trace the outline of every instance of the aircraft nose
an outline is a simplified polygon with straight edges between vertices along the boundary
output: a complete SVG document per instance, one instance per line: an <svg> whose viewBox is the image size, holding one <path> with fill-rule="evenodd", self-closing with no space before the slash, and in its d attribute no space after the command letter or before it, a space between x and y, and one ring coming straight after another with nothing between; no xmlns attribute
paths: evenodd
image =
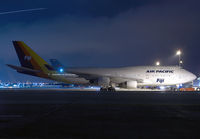
<svg viewBox="0 0 200 139"><path fill-rule="evenodd" d="M191 75L192 79L193 80L194 80L198 77L197 76L193 74Z"/></svg>

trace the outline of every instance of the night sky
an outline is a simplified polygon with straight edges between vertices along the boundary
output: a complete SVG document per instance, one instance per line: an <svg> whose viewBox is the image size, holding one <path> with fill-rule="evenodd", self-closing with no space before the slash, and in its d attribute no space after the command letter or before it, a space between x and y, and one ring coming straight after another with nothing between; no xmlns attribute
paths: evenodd
<svg viewBox="0 0 200 139"><path fill-rule="evenodd" d="M20 81L40 81L40 78L20 74L6 66L6 64L20 65L11 40L22 40L27 44L43 58L47 61L51 58L55 58L61 61L67 67L116 67L127 66L150 65L154 65L158 59L162 65L174 65L178 64L178 58L175 54L177 49L184 51L182 56L184 64L184 68L194 73L198 76L200 75L200 12L200 4L199 0L120 0L75 0L71 1L63 0L20 0L14 1L12 0L0 1L0 13L19 10L39 8L46 8L43 10L22 12L9 14L0 14L0 77L0 81L9 81L13 82Z"/></svg>

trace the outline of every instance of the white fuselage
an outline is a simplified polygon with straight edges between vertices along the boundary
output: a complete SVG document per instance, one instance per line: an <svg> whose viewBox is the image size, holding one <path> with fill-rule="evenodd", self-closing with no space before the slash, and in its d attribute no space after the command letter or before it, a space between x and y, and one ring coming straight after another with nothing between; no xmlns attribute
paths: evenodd
<svg viewBox="0 0 200 139"><path fill-rule="evenodd" d="M148 85L152 86L169 85L176 85L185 83L190 82L196 79L196 76L190 72L177 66L134 66L136 67L132 67L112 68L70 68L66 69L66 71L73 74L78 75L78 77L74 78L72 78L74 83L78 82L79 84L84 83L82 84L88 83L89 79L95 78L108 77L110 78L110 81L117 84L125 82L137 81L137 85L140 86ZM71 79L66 76L66 79Z"/></svg>

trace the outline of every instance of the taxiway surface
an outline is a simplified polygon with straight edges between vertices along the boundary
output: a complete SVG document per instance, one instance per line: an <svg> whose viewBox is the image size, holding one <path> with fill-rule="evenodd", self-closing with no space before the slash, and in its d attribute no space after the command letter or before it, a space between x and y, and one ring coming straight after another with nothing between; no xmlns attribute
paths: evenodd
<svg viewBox="0 0 200 139"><path fill-rule="evenodd" d="M80 138L142 138L199 138L200 112L200 93L196 92L125 92L111 92L105 93L81 91L72 91L51 89L47 90L0 90L0 138Z"/></svg>

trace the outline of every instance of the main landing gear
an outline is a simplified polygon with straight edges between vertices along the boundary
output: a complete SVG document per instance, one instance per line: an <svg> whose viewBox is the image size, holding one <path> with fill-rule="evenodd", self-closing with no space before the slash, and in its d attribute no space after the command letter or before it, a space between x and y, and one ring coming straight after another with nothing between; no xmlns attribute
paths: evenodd
<svg viewBox="0 0 200 139"><path fill-rule="evenodd" d="M114 87L101 87L100 90L102 92L115 92L116 91Z"/></svg>

